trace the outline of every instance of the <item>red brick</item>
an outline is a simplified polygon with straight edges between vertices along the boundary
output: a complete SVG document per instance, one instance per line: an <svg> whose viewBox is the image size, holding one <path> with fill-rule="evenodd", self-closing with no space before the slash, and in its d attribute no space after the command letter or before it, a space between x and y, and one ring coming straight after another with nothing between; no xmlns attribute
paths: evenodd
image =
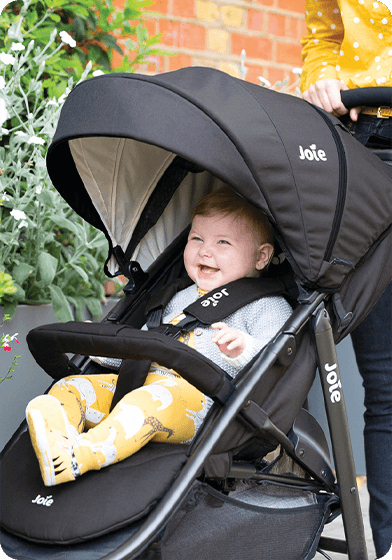
<svg viewBox="0 0 392 560"><path fill-rule="evenodd" d="M173 0L172 9L172 15L180 17L189 18L195 18L196 14L196 0Z"/></svg>
<svg viewBox="0 0 392 560"><path fill-rule="evenodd" d="M206 29L200 25L190 24L181 24L180 46L191 49L206 50Z"/></svg>
<svg viewBox="0 0 392 560"><path fill-rule="evenodd" d="M262 31L264 27L265 14L263 12L251 9L248 9L247 14L247 27L249 30L256 31Z"/></svg>
<svg viewBox="0 0 392 560"><path fill-rule="evenodd" d="M286 17L286 31L285 36L289 38L295 39L299 39L300 37L299 26L300 28L300 20L296 19L297 18Z"/></svg>
<svg viewBox="0 0 392 560"><path fill-rule="evenodd" d="M300 38L303 37L308 34L306 22L305 21L301 21L300 27L299 30L299 34Z"/></svg>
<svg viewBox="0 0 392 560"><path fill-rule="evenodd" d="M275 5L275 1L277 0L256 0L256 3L261 4L267 6L271 6Z"/></svg>
<svg viewBox="0 0 392 560"><path fill-rule="evenodd" d="M178 69L187 67L192 66L192 57L188 55L181 53L179 54L174 56L170 56L168 59L169 63L169 69L170 71L174 70L178 70Z"/></svg>
<svg viewBox="0 0 392 560"><path fill-rule="evenodd" d="M277 7L285 10L302 13L303 15L305 12L305 0L277 0Z"/></svg>
<svg viewBox="0 0 392 560"><path fill-rule="evenodd" d="M233 54L240 55L242 50L245 49L248 58L259 58L269 60L272 58L272 47L273 43L270 39L261 37L233 33L231 39L231 49Z"/></svg>
<svg viewBox="0 0 392 560"><path fill-rule="evenodd" d="M144 18L143 21L143 26L147 29L149 37L151 37L157 34L157 22L155 21L157 20Z"/></svg>
<svg viewBox="0 0 392 560"><path fill-rule="evenodd" d="M116 68L120 66L121 66L122 60L122 56L121 58L120 54L115 51L113 51L113 54L111 64L111 68Z"/></svg>
<svg viewBox="0 0 392 560"><path fill-rule="evenodd" d="M165 58L167 57L156 55L153 55L146 57L146 61L144 65L143 66L145 71L149 72L150 73L160 73L164 71L165 69Z"/></svg>
<svg viewBox="0 0 392 560"><path fill-rule="evenodd" d="M257 78L260 76L265 77L266 70L261 66L257 66L247 65L246 63L247 72L246 77L246 81L251 82L258 85L260 84L260 80Z"/></svg>
<svg viewBox="0 0 392 560"><path fill-rule="evenodd" d="M283 69L277 68L273 68L269 67L268 70L267 76L264 75L263 77L267 78L271 84L273 86L276 82L284 80L287 74Z"/></svg>
<svg viewBox="0 0 392 560"><path fill-rule="evenodd" d="M290 65L300 66L302 65L301 52L301 45L299 44L277 42L276 47L277 47L276 56L276 61L279 63L292 64Z"/></svg>
<svg viewBox="0 0 392 560"><path fill-rule="evenodd" d="M158 22L158 32L163 34L161 41L164 45L175 47L179 47L181 39L180 40L181 34L180 22L175 22L163 19Z"/></svg>
<svg viewBox="0 0 392 560"><path fill-rule="evenodd" d="M151 5L144 8L145 11L150 12L156 12L162 14L167 14L168 12L169 4L169 0L155 0L155 2Z"/></svg>
<svg viewBox="0 0 392 560"><path fill-rule="evenodd" d="M273 35L284 37L286 32L286 17L282 15L270 13L268 21L268 32Z"/></svg>
<svg viewBox="0 0 392 560"><path fill-rule="evenodd" d="M125 0L113 0L113 6L114 8L118 8L123 11L125 8Z"/></svg>

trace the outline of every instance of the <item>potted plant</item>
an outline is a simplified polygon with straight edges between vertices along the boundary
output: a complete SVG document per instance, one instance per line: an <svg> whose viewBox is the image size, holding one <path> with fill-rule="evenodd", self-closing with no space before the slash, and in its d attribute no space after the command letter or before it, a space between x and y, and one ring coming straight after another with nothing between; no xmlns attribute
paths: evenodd
<svg viewBox="0 0 392 560"><path fill-rule="evenodd" d="M4 311L13 317L19 304L51 304L58 321L72 320L71 305L77 320L83 319L85 304L95 320L102 314L100 302L104 295L103 286L105 280L103 266L107 251L107 243L104 235L80 219L68 206L51 184L45 166L45 155L55 129L62 104L75 82L85 79L100 64L106 69L110 69L110 51L121 51L118 41L119 36L112 33L121 24L125 33L136 33L139 40L134 44L135 61L124 58L123 68L127 60L128 71L132 71L134 63L155 52L152 47L159 37L148 38L140 21L135 28L126 18L140 19L140 9L151 1L126 0L124 10L114 12L110 18L110 4L108 0L100 0L96 10L83 0L73 4L59 3L54 0L38 1L26 0L17 2L3 12L0 63L0 244L3 248L0 255L0 270L12 276L16 290L12 293L4 293L0 298ZM68 31L74 33L80 44L70 35Z"/></svg>
<svg viewBox="0 0 392 560"><path fill-rule="evenodd" d="M0 391L2 412L8 420L1 424L0 448L18 425L12 418L16 411L20 422L27 401L48 386L48 378L29 357L24 335L35 326L56 321L83 320L86 307L94 319L101 317L105 278L103 267L107 252L107 241L103 234L85 222L73 211L52 186L46 170L45 155L54 133L63 102L75 84L103 68L107 69L111 51L120 48L117 43L118 35L109 38L111 28L105 27L99 18L108 17L109 0L99 0L103 12L99 15L86 0L71 4L61 3L56 0L18 0L5 8L1 14L0 42L0 274L2 281L0 292L0 325L6 316L11 322L12 331L19 333L18 387L13 383L2 383ZM150 3L137 0L126 0L124 10L110 19L112 28L126 17L140 20L140 6ZM152 53L154 39L150 40L139 30L140 41L136 41L134 48L146 56ZM6 361L12 356L2 346L0 359L2 378L12 365ZM11 342L10 335L3 334L2 344ZM140 21L136 28L128 22L128 30L141 28ZM71 36L77 31L78 42Z"/></svg>

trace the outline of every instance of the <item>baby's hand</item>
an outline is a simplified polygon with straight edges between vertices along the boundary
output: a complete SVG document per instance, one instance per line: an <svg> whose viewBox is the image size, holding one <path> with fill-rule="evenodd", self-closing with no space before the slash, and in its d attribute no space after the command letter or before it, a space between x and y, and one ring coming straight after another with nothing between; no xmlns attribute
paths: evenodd
<svg viewBox="0 0 392 560"><path fill-rule="evenodd" d="M220 351L230 358L237 358L244 350L246 345L245 338L241 332L234 328L230 327L225 322L218 322L211 325L212 328L219 331L211 337L212 342L216 343L219 347Z"/></svg>

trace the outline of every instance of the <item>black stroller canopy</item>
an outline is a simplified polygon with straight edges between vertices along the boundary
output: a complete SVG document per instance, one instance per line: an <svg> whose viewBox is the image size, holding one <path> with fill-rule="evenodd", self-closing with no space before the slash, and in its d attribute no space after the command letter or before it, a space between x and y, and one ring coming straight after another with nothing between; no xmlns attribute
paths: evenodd
<svg viewBox="0 0 392 560"><path fill-rule="evenodd" d="M371 249L389 233L392 219L392 180L388 166L354 140L337 119L298 98L269 90L235 78L217 70L193 67L154 76L131 74L111 74L84 81L73 90L64 104L55 136L48 152L47 165L52 182L69 204L85 219L105 232L110 242L110 251L119 245L129 258L137 259L145 268L188 225L192 207L207 192L225 182L265 212L275 227L280 244L301 282L306 286L327 291L336 291L344 279ZM108 269L113 274L119 273L119 268L112 258Z"/></svg>

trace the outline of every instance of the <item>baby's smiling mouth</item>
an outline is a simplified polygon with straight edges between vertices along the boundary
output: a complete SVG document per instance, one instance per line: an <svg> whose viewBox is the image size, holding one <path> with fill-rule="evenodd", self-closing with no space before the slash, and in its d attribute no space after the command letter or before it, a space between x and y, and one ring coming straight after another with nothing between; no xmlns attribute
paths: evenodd
<svg viewBox="0 0 392 560"><path fill-rule="evenodd" d="M199 265L199 269L202 275L205 276L210 276L216 273L219 269L207 266L208 265Z"/></svg>

